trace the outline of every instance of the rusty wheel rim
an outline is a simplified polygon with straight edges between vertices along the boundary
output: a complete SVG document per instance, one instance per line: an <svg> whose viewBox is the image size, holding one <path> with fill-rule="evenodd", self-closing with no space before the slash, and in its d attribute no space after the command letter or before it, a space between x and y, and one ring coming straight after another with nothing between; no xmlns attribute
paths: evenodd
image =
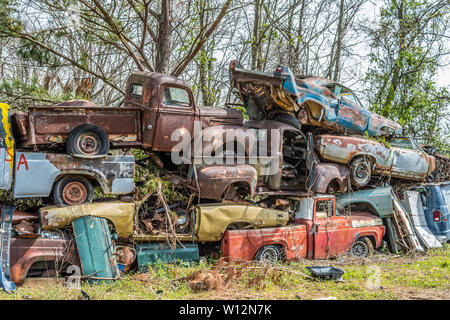
<svg viewBox="0 0 450 320"><path fill-rule="evenodd" d="M79 182L69 182L64 188L62 192L62 196L65 202L70 205L80 204L84 202L86 200L87 196L87 190L83 183Z"/></svg>
<svg viewBox="0 0 450 320"><path fill-rule="evenodd" d="M93 133L87 132L80 135L77 142L80 152L81 152L86 155L91 155L96 154L100 151L101 143L99 137L95 134Z"/></svg>

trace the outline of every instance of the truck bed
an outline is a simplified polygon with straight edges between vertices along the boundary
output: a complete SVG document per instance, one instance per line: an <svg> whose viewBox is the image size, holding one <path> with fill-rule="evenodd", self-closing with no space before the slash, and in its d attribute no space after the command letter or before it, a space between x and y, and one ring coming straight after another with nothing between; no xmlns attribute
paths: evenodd
<svg viewBox="0 0 450 320"><path fill-rule="evenodd" d="M76 100L77 101L69 101L53 106L35 106L29 107L27 113L16 113L12 115L12 121L15 138L21 147L30 147L36 145L56 144L63 143L67 138L70 132L79 125L88 123L96 125L103 129L113 144L118 146L133 145L137 144L140 140L140 128L141 124L140 113L140 108L126 107L101 107L89 102Z"/></svg>

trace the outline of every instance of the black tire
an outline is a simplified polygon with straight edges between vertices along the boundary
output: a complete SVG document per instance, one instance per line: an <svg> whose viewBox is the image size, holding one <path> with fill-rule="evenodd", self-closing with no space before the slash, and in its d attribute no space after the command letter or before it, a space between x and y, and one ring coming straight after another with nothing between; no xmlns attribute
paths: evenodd
<svg viewBox="0 0 450 320"><path fill-rule="evenodd" d="M273 120L285 123L294 127L300 130L301 130L301 123L299 119L298 119L294 116L290 114L285 113L281 113L274 116Z"/></svg>
<svg viewBox="0 0 450 320"><path fill-rule="evenodd" d="M80 156L84 156L107 155L110 147L109 140L108 136L102 129L95 125L91 124L83 124L73 129L69 135L67 142L67 150L69 154Z"/></svg>
<svg viewBox="0 0 450 320"><path fill-rule="evenodd" d="M278 245L268 245L261 247L256 254L254 260L272 265L278 262L281 262L285 260L285 258L284 251L282 247Z"/></svg>
<svg viewBox="0 0 450 320"><path fill-rule="evenodd" d="M355 257L360 258L365 258L373 254L374 249L370 239L365 238L360 238L355 241L352 245L350 249L350 254Z"/></svg>
<svg viewBox="0 0 450 320"><path fill-rule="evenodd" d="M81 176L64 176L57 181L54 187L53 196L56 203L61 206L66 206L92 202L94 194L94 188L91 182L87 179Z"/></svg>
<svg viewBox="0 0 450 320"><path fill-rule="evenodd" d="M351 184L355 187L360 188L365 186L369 183L371 176L371 165L369 161L364 157L357 157L351 162L350 167L350 176Z"/></svg>

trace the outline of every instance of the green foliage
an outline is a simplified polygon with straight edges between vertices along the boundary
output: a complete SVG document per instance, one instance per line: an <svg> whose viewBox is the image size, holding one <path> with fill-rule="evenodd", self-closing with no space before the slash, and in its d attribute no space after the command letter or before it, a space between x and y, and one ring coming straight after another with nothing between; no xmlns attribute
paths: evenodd
<svg viewBox="0 0 450 320"><path fill-rule="evenodd" d="M439 8L439 1L424 1L388 0L380 12L380 21L377 29L372 32L372 46L373 50L370 56L370 67L366 75L365 80L367 89L366 94L371 106L371 110L396 121L402 125L405 133L409 134L421 143L435 145L444 150L449 150L449 130L448 123L445 119L448 109L450 98L450 92L445 88L440 88L435 84L436 71L443 54L444 39L441 35L445 34L445 27L448 23L448 12L443 7ZM430 34L437 35L430 38Z"/></svg>
<svg viewBox="0 0 450 320"><path fill-rule="evenodd" d="M32 77L28 82L24 82L18 79L6 80L0 83L0 101L11 105L12 110L25 111L28 105L33 104L53 104L62 101L80 98L83 99L84 97L77 95L70 91L59 94L51 94L47 88L42 85L37 77Z"/></svg>

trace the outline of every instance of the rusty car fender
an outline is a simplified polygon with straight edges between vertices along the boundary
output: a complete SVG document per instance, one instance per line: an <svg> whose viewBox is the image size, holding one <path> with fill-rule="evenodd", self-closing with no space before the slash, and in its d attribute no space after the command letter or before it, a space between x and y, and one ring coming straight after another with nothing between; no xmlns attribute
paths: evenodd
<svg viewBox="0 0 450 320"><path fill-rule="evenodd" d="M57 239L43 239L39 238L35 239L20 239L15 238L11 239L10 252L10 261L11 267L10 272L11 280L17 285L22 285L30 268L35 262L42 261L67 263L71 265L75 265L80 266L80 263L76 248L73 241Z"/></svg>
<svg viewBox="0 0 450 320"><path fill-rule="evenodd" d="M256 131L254 128L249 128L245 126L231 125L217 125L209 127L203 129L193 137L192 154L194 156L194 160L201 159L203 154L211 155L211 153L222 146L224 151L226 146L225 144L227 140L227 135L234 137L233 141L244 142L244 146L245 155L241 156L250 155L256 152L256 146L258 139ZM203 163L201 161L194 163Z"/></svg>
<svg viewBox="0 0 450 320"><path fill-rule="evenodd" d="M210 199L220 199L229 185L239 183L248 186L250 196L255 196L257 180L258 176L257 171L253 166L246 164L232 164L230 165L202 165L197 170L197 174L201 198ZM195 185L197 181L193 180L193 184Z"/></svg>
<svg viewBox="0 0 450 320"><path fill-rule="evenodd" d="M321 193L327 193L327 189L330 183L334 180L338 182L339 189L342 193L346 192L348 188L349 171L346 166L340 164L330 163L319 163L315 169L315 173L314 182L311 188L311 191Z"/></svg>
<svg viewBox="0 0 450 320"><path fill-rule="evenodd" d="M202 242L209 242L220 241L227 228L231 225L240 224L245 224L257 229L274 227L279 226L284 226L288 223L289 217L289 213L284 211L247 205L235 204L202 204L194 206L195 222L195 227L194 231L197 241Z"/></svg>
<svg viewBox="0 0 450 320"><path fill-rule="evenodd" d="M351 246L358 239L364 237L373 237L375 240L375 248L379 248L382 244L382 239L385 233L385 226L376 226L372 227L368 227L353 229L356 232L352 235Z"/></svg>
<svg viewBox="0 0 450 320"><path fill-rule="evenodd" d="M81 217L88 216L93 216L105 218L111 221L119 238L128 238L133 234L135 218L136 202L110 201L108 202L99 202L76 205L63 207L53 206L44 207L39 210L43 229L56 229L70 226L71 222Z"/></svg>

